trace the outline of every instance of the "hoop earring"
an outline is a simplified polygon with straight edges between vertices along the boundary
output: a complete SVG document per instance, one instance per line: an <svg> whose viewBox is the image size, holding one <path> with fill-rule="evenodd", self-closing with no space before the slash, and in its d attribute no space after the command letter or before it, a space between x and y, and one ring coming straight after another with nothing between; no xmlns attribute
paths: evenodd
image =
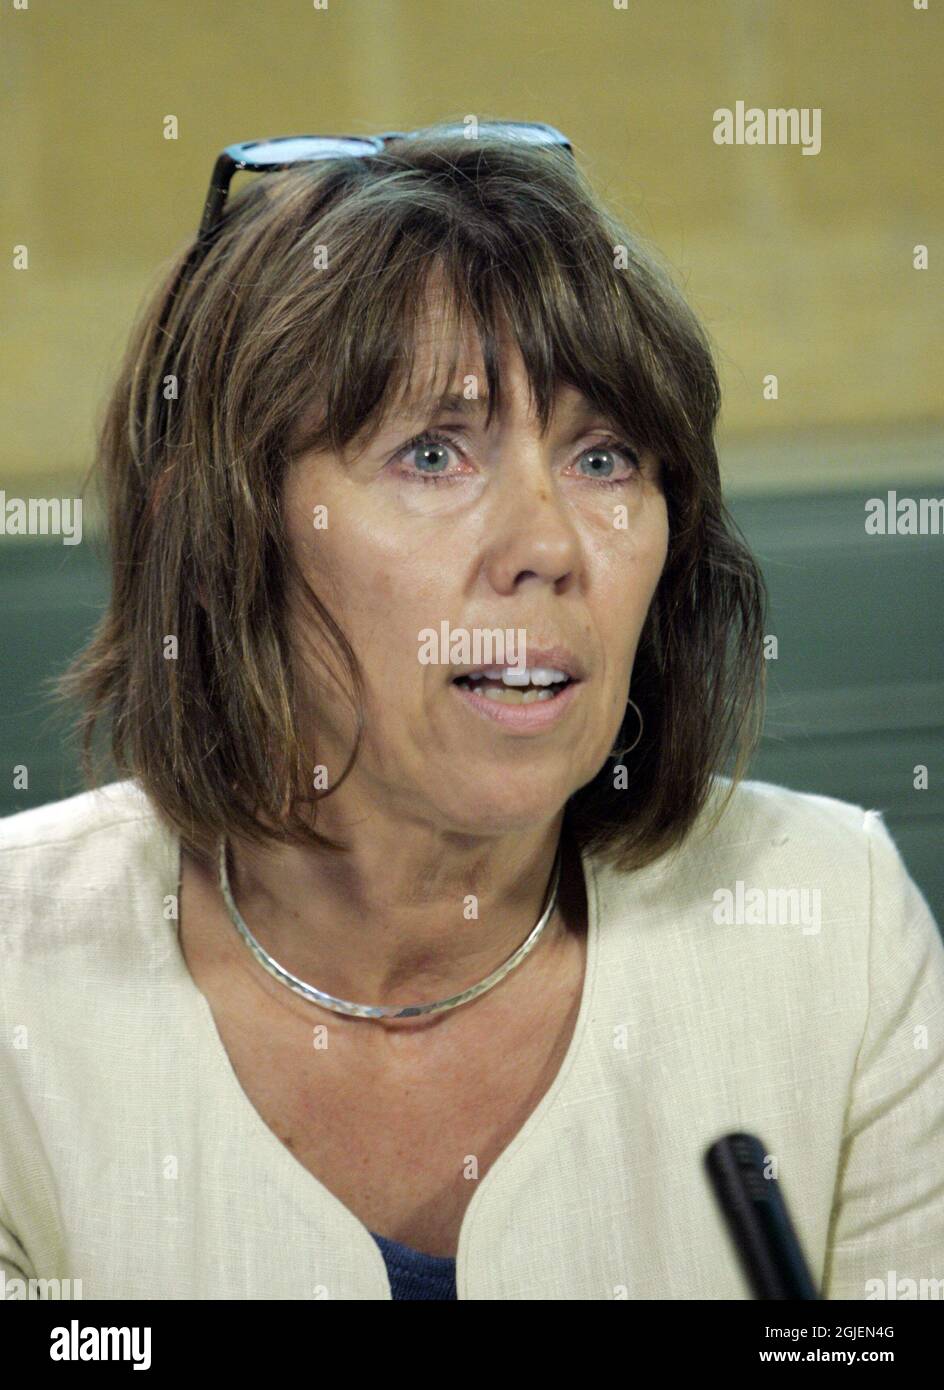
<svg viewBox="0 0 944 1390"><path fill-rule="evenodd" d="M628 753L634 750L640 741L643 731L643 717L638 706L632 699L628 699L627 706L632 706L636 713L639 721L639 730L633 743L627 748L620 750L613 750L609 756L614 757L618 759L623 757Z"/></svg>

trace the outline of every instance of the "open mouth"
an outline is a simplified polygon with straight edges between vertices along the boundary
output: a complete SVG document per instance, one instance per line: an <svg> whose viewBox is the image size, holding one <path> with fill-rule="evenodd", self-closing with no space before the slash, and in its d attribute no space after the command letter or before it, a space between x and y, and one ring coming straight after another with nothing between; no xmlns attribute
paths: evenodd
<svg viewBox="0 0 944 1390"><path fill-rule="evenodd" d="M494 702L517 705L550 701L554 699L573 682L571 677L560 671L537 669L532 671L496 670L488 669L482 672L474 672L454 678L454 684Z"/></svg>

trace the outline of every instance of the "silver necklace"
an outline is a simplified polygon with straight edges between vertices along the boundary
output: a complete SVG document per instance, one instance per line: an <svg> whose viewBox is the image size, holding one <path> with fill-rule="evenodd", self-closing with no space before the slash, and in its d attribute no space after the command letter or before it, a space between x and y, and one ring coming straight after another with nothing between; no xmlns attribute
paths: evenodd
<svg viewBox="0 0 944 1390"><path fill-rule="evenodd" d="M252 953L269 974L305 999L334 1012L356 1017L377 1018L402 1018L443 1012L468 1002L495 986L531 953L552 915L557 901L561 864L561 843L557 848L549 886L545 898L546 905L538 921L525 940L506 961L482 981L458 994L437 1002L406 1007L364 1005L336 998L299 979L271 957L251 933L234 902L229 883L227 864L227 841L224 835L219 842L219 883L229 916Z"/></svg>

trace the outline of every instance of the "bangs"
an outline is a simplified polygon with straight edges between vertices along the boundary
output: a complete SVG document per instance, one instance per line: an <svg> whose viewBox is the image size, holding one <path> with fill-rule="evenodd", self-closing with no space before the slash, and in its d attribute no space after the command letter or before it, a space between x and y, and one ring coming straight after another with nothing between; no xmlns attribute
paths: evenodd
<svg viewBox="0 0 944 1390"><path fill-rule="evenodd" d="M548 429L559 388L568 385L642 448L651 449L669 469L690 447L692 430L712 428L692 398L692 376L676 322L670 338L651 311L649 265L616 266L617 253L635 249L614 245L603 218L596 216L588 227L581 200L555 203L553 218L539 201L518 201L512 210L477 202L464 208L454 186L449 197L426 188L421 196L395 199L392 219L389 188L375 224L358 208L357 273L338 263L335 294L321 292L307 357L319 386L289 453L367 447L392 415L419 415L448 393L486 398L486 425L502 407L502 361L512 345L522 354L531 405L543 433Z"/></svg>

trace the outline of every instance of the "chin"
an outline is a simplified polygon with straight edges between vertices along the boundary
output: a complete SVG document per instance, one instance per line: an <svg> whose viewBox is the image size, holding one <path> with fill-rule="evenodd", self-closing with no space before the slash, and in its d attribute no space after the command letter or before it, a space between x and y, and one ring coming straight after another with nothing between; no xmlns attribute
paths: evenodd
<svg viewBox="0 0 944 1390"><path fill-rule="evenodd" d="M568 783L566 787L546 785L543 791L532 784L526 789L519 784L520 795L515 794L517 779L509 778L507 785L490 797L483 795L481 786L470 787L468 796L463 798L461 805L444 810L443 820L458 830L472 835L522 832L531 830L553 819L562 809L573 790Z"/></svg>

